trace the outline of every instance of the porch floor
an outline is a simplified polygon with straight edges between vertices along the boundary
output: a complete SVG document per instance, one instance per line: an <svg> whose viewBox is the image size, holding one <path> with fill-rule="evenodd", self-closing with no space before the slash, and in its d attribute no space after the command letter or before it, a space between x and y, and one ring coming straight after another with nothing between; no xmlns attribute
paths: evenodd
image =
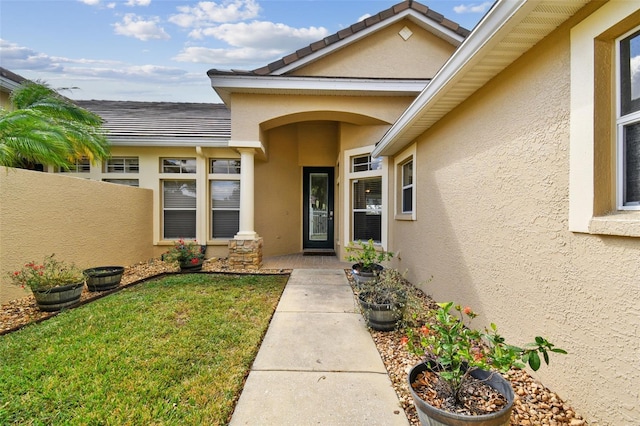
<svg viewBox="0 0 640 426"><path fill-rule="evenodd" d="M263 269L350 269L352 264L342 261L335 256L322 256L318 255L304 256L303 253L294 253L285 255L263 258Z"/></svg>

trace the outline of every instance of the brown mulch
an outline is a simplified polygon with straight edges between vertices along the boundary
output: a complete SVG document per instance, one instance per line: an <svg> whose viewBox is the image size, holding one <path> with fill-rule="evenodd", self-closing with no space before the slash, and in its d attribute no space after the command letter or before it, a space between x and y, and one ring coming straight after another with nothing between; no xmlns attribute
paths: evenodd
<svg viewBox="0 0 640 426"><path fill-rule="evenodd" d="M513 409L511 416L511 426L547 425L554 426L582 426L588 423L557 395L532 377L524 370L511 369L504 377L510 381L515 393ZM406 333L402 330L390 331L377 331L370 329L370 332L380 354L400 403L411 425L416 426L421 425L408 386L408 373L414 366L423 361L420 357L411 354L401 342ZM418 289L410 285L410 289L422 310L437 309L435 301ZM356 293L357 289L349 271L348 278Z"/></svg>
<svg viewBox="0 0 640 426"><path fill-rule="evenodd" d="M512 384L515 394L514 408L511 417L511 425L523 426L532 425L561 425L578 426L587 425L586 421L558 396L532 377L525 370L513 370L504 375ZM411 425L416 426L420 424L407 383L407 375L412 367L422 361L418 356L409 353L400 340L406 334L402 331L385 332L369 330L380 354L400 403ZM178 267L155 259L126 267L120 286L113 290L105 292L90 292L85 288L81 298L81 303L86 303L132 285L170 273L178 272ZM0 335L11 331L33 322L44 320L56 314L38 311L32 295L23 298L14 300L0 306ZM280 274L292 272L284 269L274 270L244 271L230 270L225 259L207 259L203 265L204 272ZM432 299L419 290L414 288L415 295L425 309L437 307ZM347 273L349 280L353 284L353 278Z"/></svg>

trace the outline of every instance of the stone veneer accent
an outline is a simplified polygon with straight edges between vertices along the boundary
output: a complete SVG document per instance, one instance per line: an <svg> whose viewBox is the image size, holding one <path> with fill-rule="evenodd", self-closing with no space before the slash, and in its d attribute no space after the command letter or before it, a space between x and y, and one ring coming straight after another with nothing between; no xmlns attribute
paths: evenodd
<svg viewBox="0 0 640 426"><path fill-rule="evenodd" d="M230 269L245 270L257 270L261 268L262 264L263 241L262 237L254 240L239 240L234 239L229 241L229 254L228 261Z"/></svg>

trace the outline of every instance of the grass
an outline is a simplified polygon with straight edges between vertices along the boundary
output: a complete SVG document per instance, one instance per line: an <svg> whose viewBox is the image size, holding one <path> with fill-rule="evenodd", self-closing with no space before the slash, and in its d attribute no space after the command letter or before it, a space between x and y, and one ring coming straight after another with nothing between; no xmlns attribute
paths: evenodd
<svg viewBox="0 0 640 426"><path fill-rule="evenodd" d="M52 319L0 337L0 424L63 425L215 425L227 423L243 384L287 279L283 276L237 276L195 274L173 276L127 289L79 308L64 312Z"/></svg>

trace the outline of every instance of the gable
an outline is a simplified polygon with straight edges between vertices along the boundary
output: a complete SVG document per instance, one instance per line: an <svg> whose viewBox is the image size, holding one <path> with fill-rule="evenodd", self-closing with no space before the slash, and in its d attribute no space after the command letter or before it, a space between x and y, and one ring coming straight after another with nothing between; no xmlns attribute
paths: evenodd
<svg viewBox="0 0 640 426"><path fill-rule="evenodd" d="M425 29L408 19L403 19L356 41L319 59L293 71L288 75L307 76L368 78L432 78L439 69L455 50L456 46Z"/></svg>

